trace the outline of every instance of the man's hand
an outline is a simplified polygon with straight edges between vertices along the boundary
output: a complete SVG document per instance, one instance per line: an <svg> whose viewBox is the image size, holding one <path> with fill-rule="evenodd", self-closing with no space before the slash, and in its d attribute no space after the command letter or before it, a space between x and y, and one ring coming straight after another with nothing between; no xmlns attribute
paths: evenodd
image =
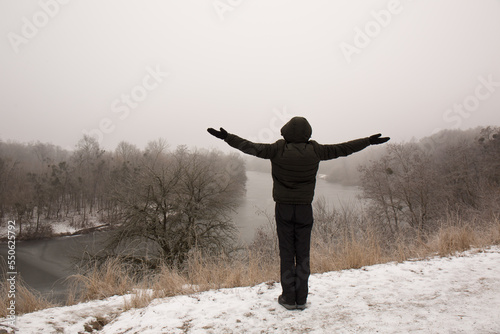
<svg viewBox="0 0 500 334"><path fill-rule="evenodd" d="M224 140L227 138L228 134L228 132L221 127L220 130L221 131L218 131L212 128L208 128L207 131L212 135L220 139Z"/></svg>
<svg viewBox="0 0 500 334"><path fill-rule="evenodd" d="M390 140L390 137L381 137L381 134L377 134L369 137L370 144L372 145L381 144L386 142Z"/></svg>

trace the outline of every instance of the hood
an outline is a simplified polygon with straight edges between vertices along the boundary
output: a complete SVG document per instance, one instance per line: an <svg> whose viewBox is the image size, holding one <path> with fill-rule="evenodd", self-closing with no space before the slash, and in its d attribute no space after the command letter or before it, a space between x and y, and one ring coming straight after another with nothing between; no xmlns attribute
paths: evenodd
<svg viewBox="0 0 500 334"><path fill-rule="evenodd" d="M312 129L310 125L307 120L303 117L293 117L290 121L285 124L281 129L281 134L287 142L292 143L304 143L308 142L310 137L312 133Z"/></svg>

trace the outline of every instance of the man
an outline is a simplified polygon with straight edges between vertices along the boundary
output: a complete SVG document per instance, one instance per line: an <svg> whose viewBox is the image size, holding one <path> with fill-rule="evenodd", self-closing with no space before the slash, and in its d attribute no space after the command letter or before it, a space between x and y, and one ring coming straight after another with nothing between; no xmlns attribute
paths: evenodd
<svg viewBox="0 0 500 334"><path fill-rule="evenodd" d="M305 309L308 292L308 280L310 273L310 243L313 220L312 204L313 199L317 173L320 161L333 159L360 151L370 145L385 143L391 138L386 137L382 138L380 134L339 144L323 145L311 140L312 128L306 119L302 117L294 117L280 129L283 138L271 144L254 143L229 133L221 127L219 132L212 128L206 130L215 137L225 140L231 146L247 154L271 160L273 184L273 198L276 203L275 208L275 214L280 254L280 267L282 293L278 298L278 302L287 309Z"/></svg>

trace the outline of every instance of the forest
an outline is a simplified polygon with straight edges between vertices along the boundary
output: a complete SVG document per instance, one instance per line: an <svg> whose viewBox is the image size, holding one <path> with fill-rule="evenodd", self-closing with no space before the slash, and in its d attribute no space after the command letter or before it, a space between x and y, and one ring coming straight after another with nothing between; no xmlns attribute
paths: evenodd
<svg viewBox="0 0 500 334"><path fill-rule="evenodd" d="M171 151L164 139L151 141L143 151L129 143L121 142L113 152L105 152L94 138L85 135L77 144L74 151L69 152L51 144L0 142L0 216L5 224L7 219L15 220L19 230L17 236L18 240L49 237L53 234L52 221L67 221L77 229L83 229L96 225L104 225L116 230L120 240L112 240L118 243L137 238L151 239L159 248L163 256L172 262L181 261L184 254L195 245L207 248L229 242L234 233L234 229L226 214L243 195L246 178L243 160L237 155L228 155L217 151L190 150L182 145Z"/></svg>
<svg viewBox="0 0 500 334"><path fill-rule="evenodd" d="M479 224L497 220L500 216L500 128L485 127L465 131L457 130L446 130L417 142L389 144L385 149L385 153L378 158L359 167L363 197L369 201L368 214L386 236L391 236L410 233L418 236L431 235L443 227L443 223L453 221L456 225L465 224Z"/></svg>

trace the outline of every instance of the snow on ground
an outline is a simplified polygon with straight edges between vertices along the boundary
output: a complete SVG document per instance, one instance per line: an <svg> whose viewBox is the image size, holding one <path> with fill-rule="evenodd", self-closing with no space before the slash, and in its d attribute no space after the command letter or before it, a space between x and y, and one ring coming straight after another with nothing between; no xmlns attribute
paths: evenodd
<svg viewBox="0 0 500 334"><path fill-rule="evenodd" d="M68 307L49 309L17 317L18 333L82 333L96 322L96 317L106 318L108 323L97 332L102 333L316 333L500 333L500 246L484 250L469 251L452 257L376 265L356 270L348 270L311 275L308 309L288 311L277 304L276 299L281 291L279 283L264 283L251 287L215 290L154 300L148 307L120 312L125 297L113 297L103 301L95 301Z"/></svg>
<svg viewBox="0 0 500 334"><path fill-rule="evenodd" d="M96 214L91 215L87 214L85 220L82 214L73 213L69 215L69 217L57 219L42 219L40 222L40 226L50 226L53 237L71 235L86 229L102 226L105 224L101 218ZM0 239L7 239L8 233L7 224L9 220L3 218L0 222ZM23 223L23 229L26 229L29 224L33 228L37 224L33 221ZM15 231L17 236L21 227L19 224L15 224Z"/></svg>

